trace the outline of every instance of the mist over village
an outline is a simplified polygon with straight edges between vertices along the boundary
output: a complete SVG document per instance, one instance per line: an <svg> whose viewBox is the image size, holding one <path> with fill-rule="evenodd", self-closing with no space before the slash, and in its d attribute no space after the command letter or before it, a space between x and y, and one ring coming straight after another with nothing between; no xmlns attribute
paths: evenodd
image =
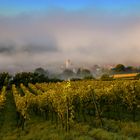
<svg viewBox="0 0 140 140"><path fill-rule="evenodd" d="M34 4L31 9L21 7L20 10L16 9L16 5L22 6L21 5L26 3L22 2L15 2L15 8L12 12L6 11L6 7L10 9L10 7L14 6L14 3L10 2L3 8L1 4L0 21L0 72L6 71L12 74L23 71L32 72L37 68L42 68L54 72L58 74L62 73L65 67L65 64L68 59L73 63L69 66L75 71L79 68L86 69L90 70L93 76L98 76L105 71L102 69L110 69L114 67L118 64L122 64L126 66L133 66L138 68L140 66L139 62L140 44L139 40L140 32L139 33L140 25L140 20L138 10L133 7L130 7L125 10L121 9L125 4L120 5L111 3L114 8L111 9L107 4L103 3L98 4L90 1L85 5L86 2L81 3L79 7L79 0L75 5L80 8L74 9L70 6L69 8L69 2L62 5L57 2L53 4L49 1L45 8L40 2L40 11ZM29 6L32 5L29 1ZM133 5L134 5L138 2L134 2Z"/></svg>

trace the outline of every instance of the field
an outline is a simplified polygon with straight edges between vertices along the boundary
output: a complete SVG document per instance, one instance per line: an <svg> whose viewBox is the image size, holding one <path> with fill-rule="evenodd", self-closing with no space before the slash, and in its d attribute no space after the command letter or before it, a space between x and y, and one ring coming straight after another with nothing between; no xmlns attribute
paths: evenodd
<svg viewBox="0 0 140 140"><path fill-rule="evenodd" d="M140 80L122 80L106 81L84 80L81 81L66 82L50 83L39 83L33 84L29 83L27 87L21 83L20 86L12 85L10 89L3 86L1 90L0 97L0 136L1 140L139 140L140 138Z"/></svg>
<svg viewBox="0 0 140 140"><path fill-rule="evenodd" d="M140 73L130 73L126 74L117 74L113 75L114 80L115 79L120 78L124 78L122 79L126 78L130 78L133 79Z"/></svg>

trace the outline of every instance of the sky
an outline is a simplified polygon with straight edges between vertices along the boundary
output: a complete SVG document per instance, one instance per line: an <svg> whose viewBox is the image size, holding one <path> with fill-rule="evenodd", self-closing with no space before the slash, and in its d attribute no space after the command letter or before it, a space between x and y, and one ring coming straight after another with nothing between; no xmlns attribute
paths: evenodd
<svg viewBox="0 0 140 140"><path fill-rule="evenodd" d="M127 65L140 64L140 1L136 0L129 0L125 1L119 0L19 0L0 0L0 70L30 70L39 67L47 67L51 65L62 64L69 58L75 65L78 64L92 65L97 64L115 64L122 63Z"/></svg>

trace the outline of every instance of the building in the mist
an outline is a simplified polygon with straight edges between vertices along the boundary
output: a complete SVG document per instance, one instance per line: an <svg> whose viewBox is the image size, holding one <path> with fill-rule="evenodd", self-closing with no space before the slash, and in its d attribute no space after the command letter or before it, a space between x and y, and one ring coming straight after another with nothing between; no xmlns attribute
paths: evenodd
<svg viewBox="0 0 140 140"><path fill-rule="evenodd" d="M67 59L65 63L65 68L68 69L70 68L71 64L71 60L69 59Z"/></svg>

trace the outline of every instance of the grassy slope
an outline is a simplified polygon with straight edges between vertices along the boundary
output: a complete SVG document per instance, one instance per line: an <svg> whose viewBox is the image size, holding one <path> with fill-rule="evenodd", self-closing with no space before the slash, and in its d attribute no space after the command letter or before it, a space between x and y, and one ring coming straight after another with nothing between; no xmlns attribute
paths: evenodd
<svg viewBox="0 0 140 140"><path fill-rule="evenodd" d="M105 124L105 127L101 129L102 128L95 128L97 122L95 120L95 124L93 126L89 125L86 123L79 124L75 124L73 129L68 133L63 130L58 126L47 121L46 121L42 118L38 117L34 117L27 121L25 130L23 131L19 128L16 127L16 109L13 98L11 93L10 92L6 95L7 100L6 101L5 108L3 113L0 117L1 126L0 131L0 140L139 140L140 138L140 127L135 123L120 123L116 121L110 120L104 120Z"/></svg>
<svg viewBox="0 0 140 140"><path fill-rule="evenodd" d="M117 132L109 132L104 129L96 128L90 128L89 125L85 124L76 124L74 129L67 133L55 127L57 126L53 125L49 122L45 122L42 120L38 119L34 119L34 122L33 120L29 122L27 127L26 130L23 131L16 129L13 131L7 134L3 139L4 140L17 140L15 139L22 140L139 140L139 138L129 137L128 136L128 131L126 134L123 132L115 133Z"/></svg>

